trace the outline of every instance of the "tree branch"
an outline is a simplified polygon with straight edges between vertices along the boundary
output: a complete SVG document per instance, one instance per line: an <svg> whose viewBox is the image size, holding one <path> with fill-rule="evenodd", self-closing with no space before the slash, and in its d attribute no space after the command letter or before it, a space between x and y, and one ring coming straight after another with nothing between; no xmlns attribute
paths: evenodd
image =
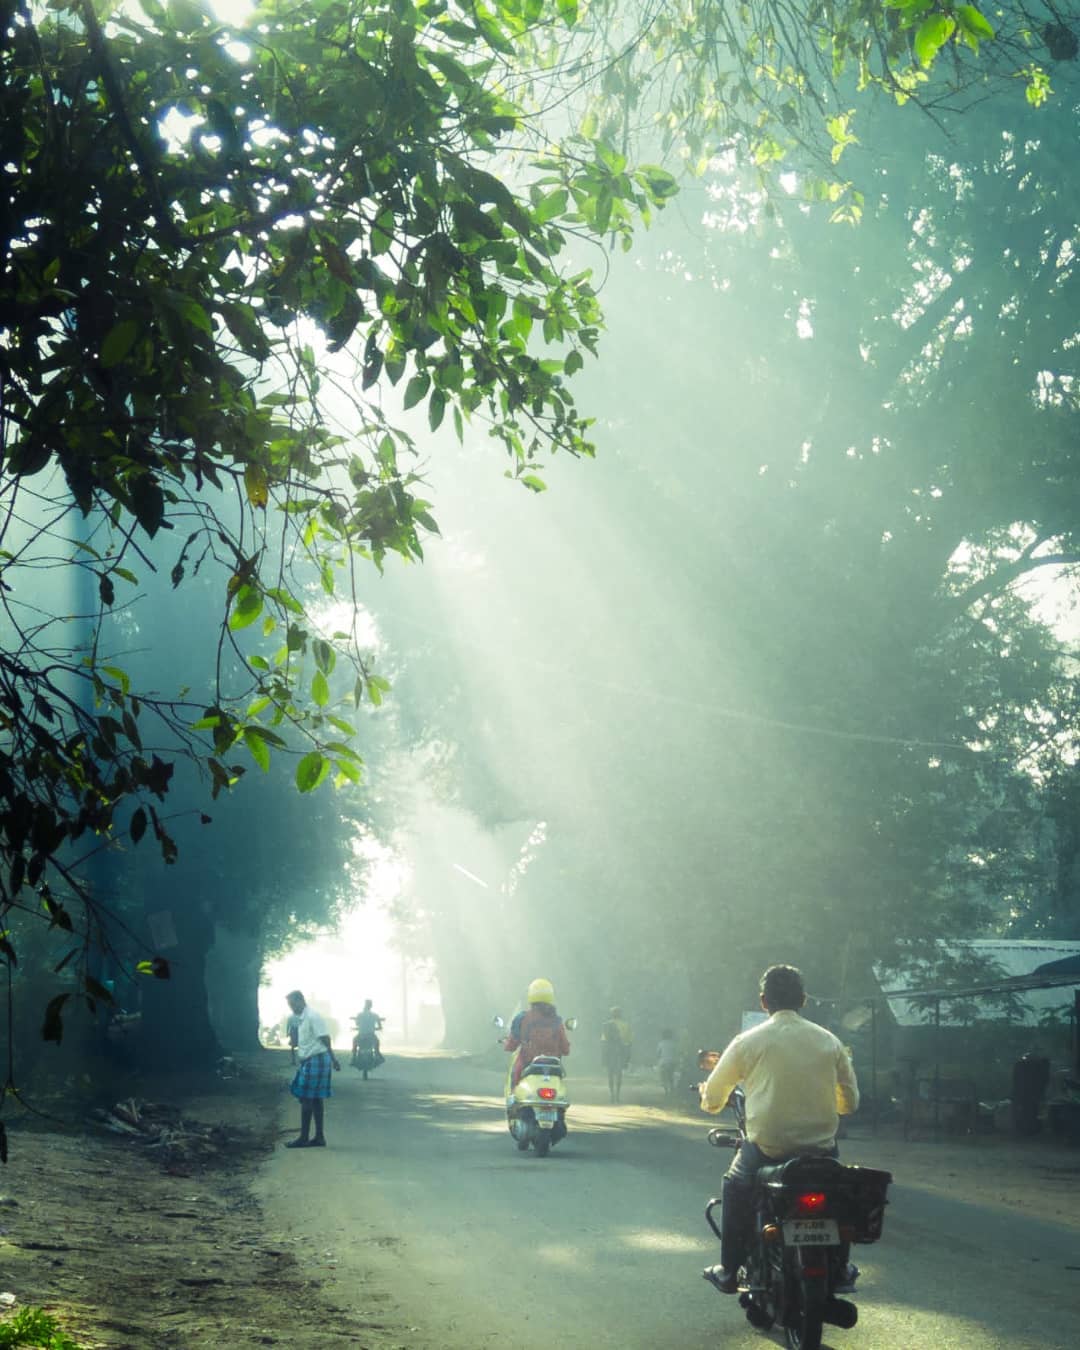
<svg viewBox="0 0 1080 1350"><path fill-rule="evenodd" d="M1046 566L1068 566L1080 564L1080 553L1056 553L1032 558L1030 549L1038 545L1032 545L1013 561L997 567L986 577L968 588L957 596L957 607L964 611L981 599L1004 590L1029 571Z"/></svg>

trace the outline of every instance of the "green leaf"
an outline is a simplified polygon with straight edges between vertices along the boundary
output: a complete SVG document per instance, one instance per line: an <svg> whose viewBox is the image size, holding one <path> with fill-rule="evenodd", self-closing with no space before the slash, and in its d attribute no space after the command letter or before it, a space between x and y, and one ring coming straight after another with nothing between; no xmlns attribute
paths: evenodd
<svg viewBox="0 0 1080 1350"><path fill-rule="evenodd" d="M138 336L139 326L135 320L127 319L115 325L106 336L102 343L99 361L100 365L106 369L114 367L123 361L130 352Z"/></svg>
<svg viewBox="0 0 1080 1350"><path fill-rule="evenodd" d="M330 767L329 763L319 751L312 751L303 757L297 767L295 779L298 790L302 793L307 793L315 789L325 778L329 772Z"/></svg>
<svg viewBox="0 0 1080 1350"><path fill-rule="evenodd" d="M425 372L420 372L412 377L406 386L403 403L404 408L408 410L420 402L426 395L431 383L429 375Z"/></svg>
<svg viewBox="0 0 1080 1350"><path fill-rule="evenodd" d="M332 646L325 640L320 638L313 641L312 646L312 652L318 669L328 675L332 672L336 663L336 654Z"/></svg>
<svg viewBox="0 0 1080 1350"><path fill-rule="evenodd" d="M387 207L378 216L371 231L370 242L371 254L376 255L386 252L392 246L394 237L395 215L392 208Z"/></svg>
<svg viewBox="0 0 1080 1350"><path fill-rule="evenodd" d="M926 68L931 66L942 46L949 40L956 28L956 20L946 15L938 13L927 18L917 31L914 40L914 50L919 63Z"/></svg>
<svg viewBox="0 0 1080 1350"><path fill-rule="evenodd" d="M540 223L546 223L567 212L568 196L566 189L561 188L552 192L542 199L534 211L535 219Z"/></svg>
<svg viewBox="0 0 1080 1350"><path fill-rule="evenodd" d="M330 693L328 681L321 670L317 670L311 682L311 691L312 697L317 706L321 708L326 707L330 700Z"/></svg>
<svg viewBox="0 0 1080 1350"><path fill-rule="evenodd" d="M153 475L147 472L141 472L136 475L130 484L131 509L139 523L152 538L164 520L165 500L161 487Z"/></svg>
<svg viewBox="0 0 1080 1350"><path fill-rule="evenodd" d="M254 622L263 611L263 597L260 591L252 586L244 585L237 591L229 621L229 630L236 631L245 628Z"/></svg>
<svg viewBox="0 0 1080 1350"><path fill-rule="evenodd" d="M187 295L178 295L177 300L177 308L187 322L191 325L209 336L213 336L213 325L206 311L200 303L192 297Z"/></svg>
<svg viewBox="0 0 1080 1350"><path fill-rule="evenodd" d="M269 501L268 480L265 469L257 463L250 463L245 467L244 474L245 489L250 506L265 509Z"/></svg>
<svg viewBox="0 0 1080 1350"><path fill-rule="evenodd" d="M428 413L428 420L431 431L435 431L440 425L444 417L446 406L446 396L441 389L436 388L432 393L429 404Z"/></svg>
<svg viewBox="0 0 1080 1350"><path fill-rule="evenodd" d="M677 194L679 190L677 181L671 173L656 165L642 165L638 172L639 180L645 183L652 198L658 203L663 202Z"/></svg>
<svg viewBox="0 0 1080 1350"><path fill-rule="evenodd" d="M150 975L155 978L165 980L170 979L170 969L168 961L164 957L156 956L149 960L139 961L135 967L136 973Z"/></svg>
<svg viewBox="0 0 1080 1350"><path fill-rule="evenodd" d="M340 760L335 760L335 766L339 774L339 779L345 779L357 784L362 783L362 771L359 765L348 760Z"/></svg>
<svg viewBox="0 0 1080 1350"><path fill-rule="evenodd" d="M109 665L100 667L102 673L108 675L116 681L120 688L122 693L126 696L130 688L130 678L121 668Z"/></svg>
<svg viewBox="0 0 1080 1350"><path fill-rule="evenodd" d="M992 40L995 36L995 31L993 27L983 14L975 7L971 5L958 5L955 12L961 28L979 40Z"/></svg>
<svg viewBox="0 0 1080 1350"><path fill-rule="evenodd" d="M271 353L271 347L260 325L254 310L248 304L225 304L220 307L220 313L229 331L245 353L260 360L268 358Z"/></svg>
<svg viewBox="0 0 1080 1350"><path fill-rule="evenodd" d="M270 767L270 751L265 739L259 735L251 728L245 728L243 734L245 745L257 764L264 772L268 772Z"/></svg>

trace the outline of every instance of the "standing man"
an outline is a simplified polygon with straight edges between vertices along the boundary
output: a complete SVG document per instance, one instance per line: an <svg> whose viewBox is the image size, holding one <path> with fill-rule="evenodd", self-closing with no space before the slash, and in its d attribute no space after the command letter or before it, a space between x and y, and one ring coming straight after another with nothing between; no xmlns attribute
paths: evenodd
<svg viewBox="0 0 1080 1350"><path fill-rule="evenodd" d="M759 1168L797 1154L816 1152L826 1156L837 1157L836 1138L840 1115L854 1113L860 1098L849 1052L834 1034L800 1016L806 997L801 973L790 965L774 965L761 978L760 1002L769 1019L733 1039L700 1089L703 1110L720 1113L734 1088L741 1083L745 1091L746 1137L722 1182L721 1265L707 1268L702 1274L722 1293L737 1293L739 1270L746 1258L752 1215L751 1202L754 1179ZM850 1266L848 1282L836 1292L848 1292L857 1272Z"/></svg>
<svg viewBox="0 0 1080 1350"><path fill-rule="evenodd" d="M326 1147L324 1132L324 1100L332 1095L331 1078L333 1070L340 1070L340 1065L332 1050L329 1034L324 1019L307 1005L303 994L297 990L287 994L287 1002L296 1020L296 1055L300 1063L289 1090L301 1102L301 1123L299 1136L285 1144L286 1148ZM314 1137L308 1138L314 1122Z"/></svg>
<svg viewBox="0 0 1080 1350"><path fill-rule="evenodd" d="M623 1017L621 1007L615 1006L610 1009L609 1018L602 1024L601 1033L602 1060L608 1075L610 1101L617 1104L620 1099L623 1073L629 1064L632 1042L632 1031L630 1025Z"/></svg>

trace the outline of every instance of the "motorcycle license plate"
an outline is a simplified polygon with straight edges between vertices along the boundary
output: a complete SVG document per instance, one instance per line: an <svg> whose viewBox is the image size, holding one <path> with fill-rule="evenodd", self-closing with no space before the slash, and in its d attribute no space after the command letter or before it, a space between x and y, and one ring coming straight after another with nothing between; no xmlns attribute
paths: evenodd
<svg viewBox="0 0 1080 1350"><path fill-rule="evenodd" d="M538 1122L554 1124L558 1118L558 1111L554 1108L538 1108L535 1113Z"/></svg>
<svg viewBox="0 0 1080 1350"><path fill-rule="evenodd" d="M828 1246L839 1245L840 1240L837 1220L831 1219L814 1219L809 1218L789 1220L783 1223L784 1242L790 1246Z"/></svg>

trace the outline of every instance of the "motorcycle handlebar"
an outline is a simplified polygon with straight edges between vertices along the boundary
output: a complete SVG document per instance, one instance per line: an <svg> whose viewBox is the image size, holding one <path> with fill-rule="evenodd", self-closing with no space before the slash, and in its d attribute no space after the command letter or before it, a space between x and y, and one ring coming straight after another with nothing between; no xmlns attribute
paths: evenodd
<svg viewBox="0 0 1080 1350"><path fill-rule="evenodd" d="M743 1141L738 1133L715 1127L708 1132L708 1141L713 1147L738 1149Z"/></svg>

